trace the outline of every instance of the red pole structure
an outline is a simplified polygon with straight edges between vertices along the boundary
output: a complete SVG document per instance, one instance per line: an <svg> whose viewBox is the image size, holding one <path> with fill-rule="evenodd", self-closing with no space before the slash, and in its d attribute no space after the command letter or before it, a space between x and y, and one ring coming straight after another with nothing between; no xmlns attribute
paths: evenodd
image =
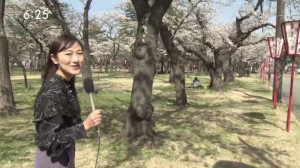
<svg viewBox="0 0 300 168"><path fill-rule="evenodd" d="M267 78L267 75L266 66L267 68L266 63L266 59L264 62L264 69L263 67L264 71L264 82L268 81L266 80Z"/></svg>
<svg viewBox="0 0 300 168"><path fill-rule="evenodd" d="M274 58L274 80L272 81L276 84L274 84L275 88L273 88L274 90L273 94L274 94L273 102L274 106L274 109L278 108L277 107L277 64L276 60L278 59Z"/></svg>
<svg viewBox="0 0 300 168"><path fill-rule="evenodd" d="M260 75L262 81L263 79L263 64L261 64L260 69Z"/></svg>
<svg viewBox="0 0 300 168"><path fill-rule="evenodd" d="M262 80L264 83L264 74L265 70L264 63L262 65Z"/></svg>
<svg viewBox="0 0 300 168"><path fill-rule="evenodd" d="M293 82L294 78L295 64L295 56L293 56L292 59L292 68L291 77L290 90L289 105L288 110L287 121L287 125L286 129L288 133L290 131L290 127L291 113L292 106L293 96Z"/></svg>
<svg viewBox="0 0 300 168"><path fill-rule="evenodd" d="M270 86L271 72L271 68L270 70L271 64L271 60L269 59L271 59L269 56L268 61L268 68L269 66L268 71L268 91L270 91Z"/></svg>

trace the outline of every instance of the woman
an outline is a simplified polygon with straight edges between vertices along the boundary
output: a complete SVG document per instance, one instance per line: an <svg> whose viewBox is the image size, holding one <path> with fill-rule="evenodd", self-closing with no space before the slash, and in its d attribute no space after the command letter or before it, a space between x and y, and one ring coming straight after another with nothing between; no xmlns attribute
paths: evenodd
<svg viewBox="0 0 300 168"><path fill-rule="evenodd" d="M202 87L200 88L204 87L200 84L200 82L197 77L195 77L190 87L191 88L199 88Z"/></svg>
<svg viewBox="0 0 300 168"><path fill-rule="evenodd" d="M84 59L83 51L83 47L80 41L76 37L69 35L63 35L56 38L51 44L45 73L42 86L36 98L34 108L34 121L37 133L36 140L38 148L36 152L35 161L35 168L74 168L75 148L75 141L82 138L86 138L86 131L100 124L101 120L100 110L96 110L88 115L85 121L82 121L80 114L80 107L78 103L77 94L75 88L75 75L80 74L80 67Z"/></svg>

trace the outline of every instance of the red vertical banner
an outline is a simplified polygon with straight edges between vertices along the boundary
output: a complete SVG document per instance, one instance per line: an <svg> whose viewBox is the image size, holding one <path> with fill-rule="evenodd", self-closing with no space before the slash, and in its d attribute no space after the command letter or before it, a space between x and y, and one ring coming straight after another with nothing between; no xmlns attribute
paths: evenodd
<svg viewBox="0 0 300 168"><path fill-rule="evenodd" d="M300 56L300 47L299 42L300 42L299 38L300 38L299 34L300 28L300 20L296 20L298 21L293 21L283 22L281 25L282 32L285 44L286 44L286 54L291 57L292 57L292 66L291 75L290 92L289 103L287 116L287 120L286 131L289 132L290 130L291 112L292 108L293 96L293 85L295 69L295 58L296 56Z"/></svg>
<svg viewBox="0 0 300 168"><path fill-rule="evenodd" d="M278 86L277 82L278 78L277 67L277 58L281 58L284 50L284 47L285 43L283 38L279 37L268 37L267 40L268 40L270 55L270 57L274 59L274 76L273 80L274 84L273 91L273 102L274 108L277 108L277 90Z"/></svg>

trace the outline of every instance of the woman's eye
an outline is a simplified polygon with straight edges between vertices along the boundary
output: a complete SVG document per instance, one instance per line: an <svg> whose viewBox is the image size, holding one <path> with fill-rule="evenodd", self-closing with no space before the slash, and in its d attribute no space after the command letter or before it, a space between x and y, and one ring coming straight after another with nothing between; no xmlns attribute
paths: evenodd
<svg viewBox="0 0 300 168"><path fill-rule="evenodd" d="M79 55L83 55L83 53L81 52L79 53L77 54Z"/></svg>
<svg viewBox="0 0 300 168"><path fill-rule="evenodd" d="M66 53L66 55L71 56L73 54L71 53Z"/></svg>

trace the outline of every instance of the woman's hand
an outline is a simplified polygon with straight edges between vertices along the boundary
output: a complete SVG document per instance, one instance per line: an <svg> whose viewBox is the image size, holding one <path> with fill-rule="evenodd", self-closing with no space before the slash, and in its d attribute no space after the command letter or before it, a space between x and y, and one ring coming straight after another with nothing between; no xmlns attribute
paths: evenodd
<svg viewBox="0 0 300 168"><path fill-rule="evenodd" d="M100 124L101 122L101 117L100 110L95 110L95 111L90 113L89 115L83 123L84 126L86 131L93 127L94 127Z"/></svg>

